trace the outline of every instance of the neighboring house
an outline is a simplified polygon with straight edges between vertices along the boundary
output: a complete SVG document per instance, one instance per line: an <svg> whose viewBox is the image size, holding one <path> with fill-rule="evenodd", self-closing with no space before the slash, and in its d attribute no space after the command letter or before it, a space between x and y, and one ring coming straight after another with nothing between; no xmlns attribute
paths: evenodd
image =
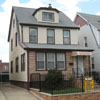
<svg viewBox="0 0 100 100"><path fill-rule="evenodd" d="M53 69L62 70L63 74L72 75L73 71L73 69L78 69L74 73L81 74L88 74L91 68L90 67L90 56L93 49L91 49L87 47L83 47L78 45L78 37L79 27L72 22L64 13L50 6L48 7L41 7L37 9L29 8L17 7L13 7L12 10L11 19L10 23L8 39L9 45L9 51L10 71L10 77L11 83L18 85L25 88L29 88L30 78L30 74L35 73L46 74L49 69Z"/></svg>
<svg viewBox="0 0 100 100"><path fill-rule="evenodd" d="M8 82L9 80L9 63L7 62L2 62L2 60L0 60L0 82Z"/></svg>
<svg viewBox="0 0 100 100"><path fill-rule="evenodd" d="M83 13L77 13L74 23L75 21L75 24L80 25L79 40L79 44L85 46L85 47L89 47L94 48L94 50L91 61L92 65L92 71L95 71L100 72L100 16L96 15L87 14Z"/></svg>

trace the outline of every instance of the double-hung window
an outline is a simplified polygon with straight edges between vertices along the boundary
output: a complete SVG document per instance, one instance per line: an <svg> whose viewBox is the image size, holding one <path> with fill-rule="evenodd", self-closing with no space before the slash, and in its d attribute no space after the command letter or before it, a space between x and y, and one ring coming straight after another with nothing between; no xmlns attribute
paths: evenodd
<svg viewBox="0 0 100 100"><path fill-rule="evenodd" d="M54 30L52 29L48 29L47 32L47 42L51 44L54 44Z"/></svg>
<svg viewBox="0 0 100 100"><path fill-rule="evenodd" d="M21 71L25 71L25 54L24 54L22 55L21 56Z"/></svg>
<svg viewBox="0 0 100 100"><path fill-rule="evenodd" d="M55 69L55 53L47 53L47 69Z"/></svg>
<svg viewBox="0 0 100 100"><path fill-rule="evenodd" d="M37 53L37 70L44 70L45 68L45 53Z"/></svg>
<svg viewBox="0 0 100 100"><path fill-rule="evenodd" d="M13 61L11 61L10 65L11 63L11 73L13 73Z"/></svg>
<svg viewBox="0 0 100 100"><path fill-rule="evenodd" d="M29 42L32 43L37 43L38 38L37 35L37 28L30 28L29 33Z"/></svg>
<svg viewBox="0 0 100 100"><path fill-rule="evenodd" d="M17 56L16 61L16 72L18 72L19 68L19 58Z"/></svg>
<svg viewBox="0 0 100 100"><path fill-rule="evenodd" d="M65 54L63 53L57 53L57 69L63 70L64 68L65 70Z"/></svg>
<svg viewBox="0 0 100 100"><path fill-rule="evenodd" d="M63 33L63 38L64 44L70 44L70 35L68 30L64 30Z"/></svg>
<svg viewBox="0 0 100 100"><path fill-rule="evenodd" d="M42 20L45 21L54 21L54 13L48 12L43 12L42 15Z"/></svg>

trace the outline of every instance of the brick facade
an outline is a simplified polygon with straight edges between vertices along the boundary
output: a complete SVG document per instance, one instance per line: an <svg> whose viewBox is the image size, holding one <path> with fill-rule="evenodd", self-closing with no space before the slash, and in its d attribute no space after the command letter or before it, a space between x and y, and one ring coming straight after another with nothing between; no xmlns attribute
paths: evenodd
<svg viewBox="0 0 100 100"><path fill-rule="evenodd" d="M9 63L5 62L2 62L0 59L0 72L9 72ZM5 69L5 67L6 67L6 68Z"/></svg>
<svg viewBox="0 0 100 100"><path fill-rule="evenodd" d="M77 93L73 94L66 94L60 95L62 94L54 96L41 93L37 90L32 90L35 94L39 96L45 100L100 100L100 92L96 92L84 93L79 93L75 94Z"/></svg>
<svg viewBox="0 0 100 100"><path fill-rule="evenodd" d="M77 15L76 19L75 20L75 24L80 25L80 27L81 27L88 24L88 23L79 16Z"/></svg>
<svg viewBox="0 0 100 100"><path fill-rule="evenodd" d="M35 73L46 74L47 72L47 70L37 71L36 68L36 51L29 51L29 76L31 73ZM69 77L72 76L73 72L74 64L74 60L73 62L74 57L70 56L72 55L72 52L70 51L66 51L66 63L65 61L66 65L65 68L66 66L65 70L61 71L64 73L62 74L67 74ZM90 66L89 61L89 57L88 56L84 56L83 59L84 70L85 70L87 74L89 71Z"/></svg>

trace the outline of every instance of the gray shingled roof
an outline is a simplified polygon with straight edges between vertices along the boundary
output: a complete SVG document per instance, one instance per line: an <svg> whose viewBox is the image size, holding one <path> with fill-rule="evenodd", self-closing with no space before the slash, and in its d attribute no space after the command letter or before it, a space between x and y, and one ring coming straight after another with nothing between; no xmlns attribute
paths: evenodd
<svg viewBox="0 0 100 100"><path fill-rule="evenodd" d="M87 51L93 51L93 49L88 47L84 47L79 45L64 45L60 44L62 45L58 44L54 45L48 44L38 44L26 43L22 43L24 44L23 48L25 49L29 49L27 48L32 49L45 49L58 50L78 50L82 51L80 50Z"/></svg>
<svg viewBox="0 0 100 100"><path fill-rule="evenodd" d="M67 27L76 28L80 28L72 22L64 13L60 11L59 14L59 23L55 24L57 23L47 23L37 22L36 18L33 16L32 15L35 11L37 9L29 8L17 7L13 7L13 11L14 10L16 15L19 22L19 23L24 24L40 25L52 26L61 27Z"/></svg>
<svg viewBox="0 0 100 100"><path fill-rule="evenodd" d="M83 13L77 13L80 15L93 25L98 29L100 29L100 16L99 15L95 15Z"/></svg>

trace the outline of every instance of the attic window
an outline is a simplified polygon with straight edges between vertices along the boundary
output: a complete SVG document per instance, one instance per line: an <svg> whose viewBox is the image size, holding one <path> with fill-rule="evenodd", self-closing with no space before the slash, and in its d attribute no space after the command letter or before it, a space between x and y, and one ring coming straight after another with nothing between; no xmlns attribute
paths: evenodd
<svg viewBox="0 0 100 100"><path fill-rule="evenodd" d="M45 21L54 21L54 13L47 12L43 12L42 15L42 19Z"/></svg>

